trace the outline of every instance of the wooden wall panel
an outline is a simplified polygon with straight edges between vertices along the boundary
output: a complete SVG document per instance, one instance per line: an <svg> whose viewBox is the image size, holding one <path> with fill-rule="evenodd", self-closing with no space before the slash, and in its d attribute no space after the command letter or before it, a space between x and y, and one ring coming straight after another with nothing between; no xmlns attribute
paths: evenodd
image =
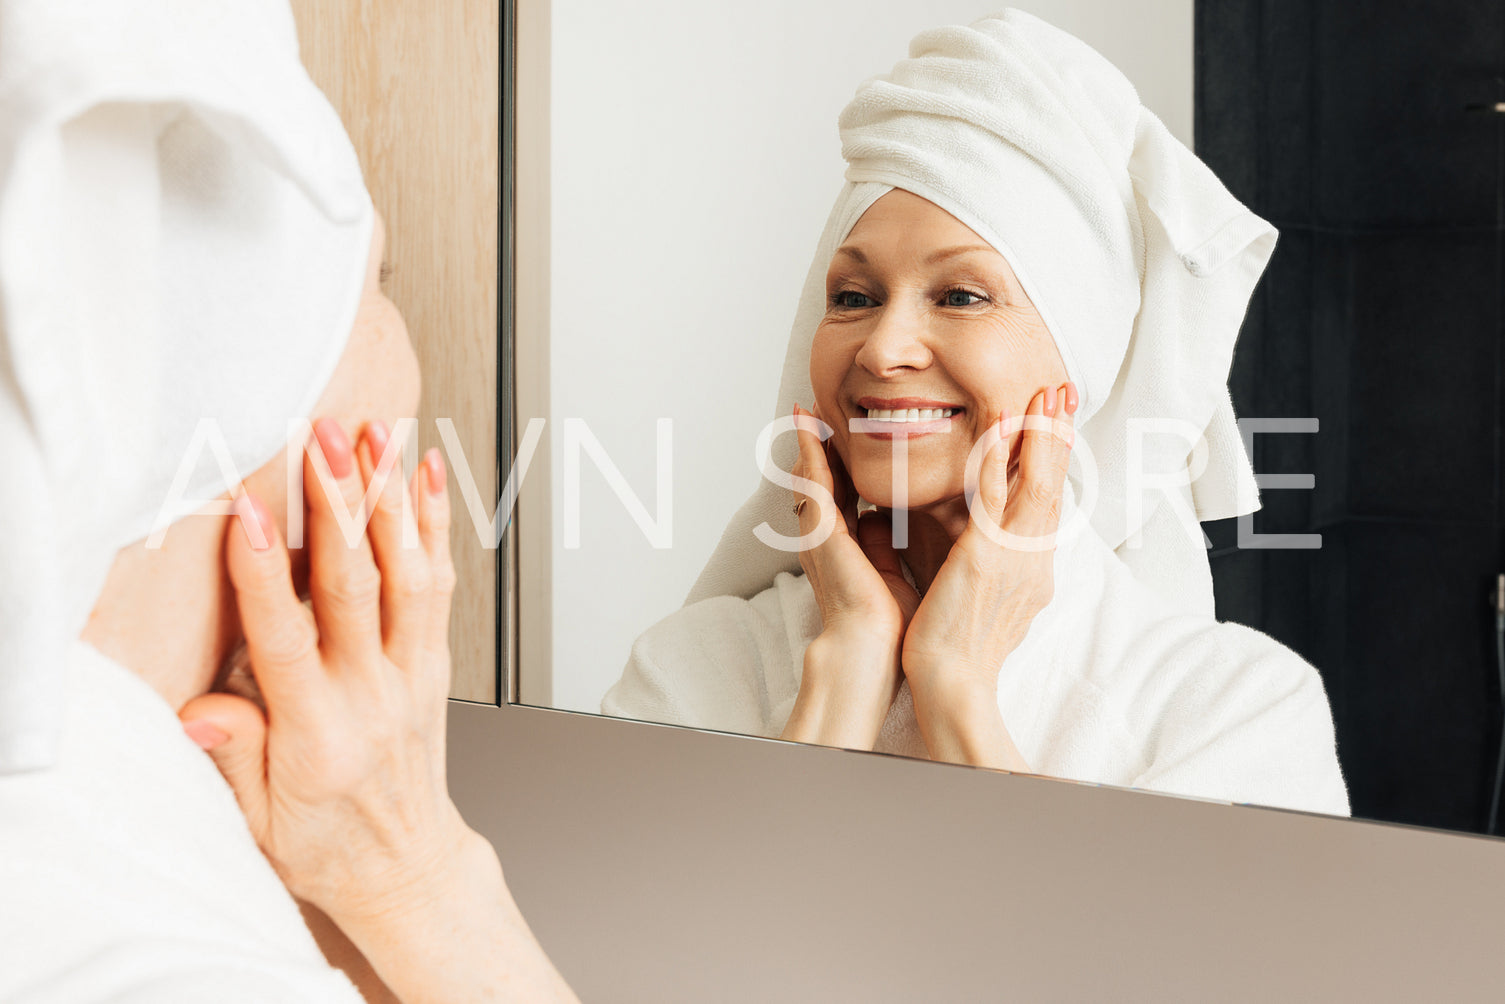
<svg viewBox="0 0 1505 1004"><path fill-rule="evenodd" d="M496 496L497 393L499 10L498 0L293 0L305 64L343 119L358 152L375 205L388 223L389 294L404 313L423 371L423 400L420 411L420 449L441 445L435 419L451 417L488 510ZM496 550L482 547L458 492L454 492L453 546L459 580L451 636L454 665L453 698L490 703L498 701L496 662Z"/></svg>

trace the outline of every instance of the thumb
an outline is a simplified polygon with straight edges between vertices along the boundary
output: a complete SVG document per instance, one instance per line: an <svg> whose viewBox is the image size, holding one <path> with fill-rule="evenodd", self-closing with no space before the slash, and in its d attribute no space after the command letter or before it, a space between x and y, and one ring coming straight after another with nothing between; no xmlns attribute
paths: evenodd
<svg viewBox="0 0 1505 1004"><path fill-rule="evenodd" d="M975 448L983 450L975 496L969 500L969 521L964 533L976 522L987 523L990 528L1001 526L1009 499L1009 480L1010 440L1006 427L1009 423L1009 416L1005 411L984 432ZM989 533L990 537L996 539L997 533Z"/></svg>
<svg viewBox="0 0 1505 1004"><path fill-rule="evenodd" d="M265 832L267 798L266 779L266 720L260 708L247 698L221 693L209 693L189 701L179 712L185 733L208 754L232 790L258 841Z"/></svg>
<svg viewBox="0 0 1505 1004"><path fill-rule="evenodd" d="M998 442L996 447L989 455L983 472L981 489L986 510L995 525L1001 525L1009 497L1008 473L1010 457L1010 439L1005 427L1010 415L1005 411L994 424L997 432Z"/></svg>

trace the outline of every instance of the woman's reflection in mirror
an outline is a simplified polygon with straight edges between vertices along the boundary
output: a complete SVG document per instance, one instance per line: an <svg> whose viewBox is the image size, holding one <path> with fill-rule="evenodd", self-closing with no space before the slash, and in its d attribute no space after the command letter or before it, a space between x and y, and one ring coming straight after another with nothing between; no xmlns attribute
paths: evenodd
<svg viewBox="0 0 1505 1004"><path fill-rule="evenodd" d="M1204 797L1346 815L1349 808L1323 682L1311 664L1261 632L1214 619L1209 565L1197 522L1253 512L1259 501L1225 388L1235 336L1277 237L1144 107L1123 74L1081 41L1013 9L971 25L923 32L891 74L866 81L839 119L848 179L827 222L792 330L777 414L792 415L798 431L775 439L774 463L794 477L765 481L733 519L684 607L642 635L602 707L606 714ZM1184 473L1175 495L1150 497L1137 471ZM1198 444L1135 432L1153 423L1203 431ZM769 545L771 537L803 542L796 550Z"/></svg>

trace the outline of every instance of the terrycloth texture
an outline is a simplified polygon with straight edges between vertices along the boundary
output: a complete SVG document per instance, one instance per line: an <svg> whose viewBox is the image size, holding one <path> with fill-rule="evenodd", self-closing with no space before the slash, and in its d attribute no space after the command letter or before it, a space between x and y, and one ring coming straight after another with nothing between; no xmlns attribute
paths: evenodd
<svg viewBox="0 0 1505 1004"><path fill-rule="evenodd" d="M6 462L0 498L0 773L44 767L54 759L65 653L82 628L117 550L226 491L285 446L290 420L307 416L341 355L360 299L374 217L353 150L340 122L299 62L294 25L287 4L257 0L0 0L0 455ZM178 491L186 505L163 511L181 464L203 419L216 421ZM215 462L219 443L233 472Z"/></svg>
<svg viewBox="0 0 1505 1004"><path fill-rule="evenodd" d="M1053 558L1056 592L1073 602L1050 604L1031 624L1025 639L1003 662L997 700L1008 731L1033 772L1050 776L1203 798L1348 816L1347 792L1336 754L1331 714L1319 674L1297 655L1259 631L1181 610L1144 586L1084 522L1076 532L1063 532ZM797 697L806 647L821 630L819 611L807 578L779 572L772 585L749 599L724 595L686 606L637 639L625 673L603 701L604 714L771 738L780 735ZM903 687L883 726L877 751L917 757L926 756L908 690ZM1067 492L1064 519L1075 514L1074 494Z"/></svg>
<svg viewBox="0 0 1505 1004"><path fill-rule="evenodd" d="M964 27L943 27L921 33L891 74L866 81L839 118L847 180L822 234L798 307L774 415L788 416L794 402L810 405L809 354L814 331L826 308L824 277L831 258L866 209L894 186L927 198L971 228L1007 259L1048 326L1082 398L1072 476L1095 530L1147 583L1187 609L1212 613L1211 581L1198 523L1258 509L1255 480L1236 428L1226 386L1233 345L1251 293L1273 250L1276 231L1232 197L1207 167L1140 104L1132 84L1106 59L1077 39L1015 9ZM752 531L765 521L779 534L798 535L788 490L766 480L733 519L687 602L720 595L752 596L768 586L779 571L798 571L797 555L763 546ZM797 455L796 437L786 434L774 441L773 462L788 471ZM1134 463L1134 423L1152 419L1180 434L1142 428L1142 459ZM1171 503L1155 478L1182 482ZM1083 454L1095 459L1096 477L1084 477ZM1146 483L1131 484L1131 468L1146 472ZM1205 433L1205 451L1190 445Z"/></svg>
<svg viewBox="0 0 1505 1004"><path fill-rule="evenodd" d="M208 757L185 736L171 707L141 679L81 641L68 650L67 708L58 763L50 769L0 778L0 1000L31 1004L101 1002L357 1002L362 998L342 973L327 966L292 900L256 846L231 792Z"/></svg>

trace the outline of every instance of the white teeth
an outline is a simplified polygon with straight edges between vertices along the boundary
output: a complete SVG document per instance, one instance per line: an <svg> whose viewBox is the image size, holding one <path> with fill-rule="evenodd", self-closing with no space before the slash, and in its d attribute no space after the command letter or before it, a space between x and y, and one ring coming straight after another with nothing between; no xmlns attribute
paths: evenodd
<svg viewBox="0 0 1505 1004"><path fill-rule="evenodd" d="M937 409L867 409L867 420L900 423L932 422L953 416L957 409Z"/></svg>

